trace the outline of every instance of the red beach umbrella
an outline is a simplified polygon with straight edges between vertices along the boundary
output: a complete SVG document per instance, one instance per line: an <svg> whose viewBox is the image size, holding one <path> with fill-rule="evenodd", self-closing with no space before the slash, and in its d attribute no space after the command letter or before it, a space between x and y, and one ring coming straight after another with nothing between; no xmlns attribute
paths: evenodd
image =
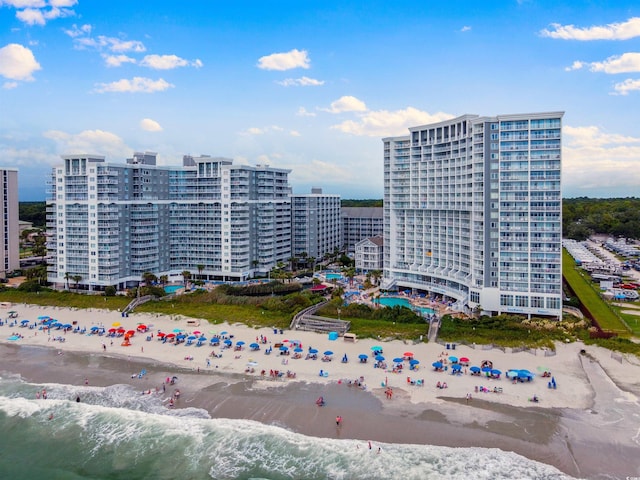
<svg viewBox="0 0 640 480"><path fill-rule="evenodd" d="M116 332L116 329L115 328L111 328L107 331L110 333L112 333Z"/></svg>
<svg viewBox="0 0 640 480"><path fill-rule="evenodd" d="M177 335L173 333L170 333L166 335L166 338L173 338Z"/></svg>
<svg viewBox="0 0 640 480"><path fill-rule="evenodd" d="M138 331L142 331L147 330L147 326L142 324L140 325L138 325L137 328Z"/></svg>
<svg viewBox="0 0 640 480"><path fill-rule="evenodd" d="M166 335L168 335L163 332L159 332L157 335L157 337L158 337L162 338L166 336Z"/></svg>
<svg viewBox="0 0 640 480"><path fill-rule="evenodd" d="M405 352L403 355L406 357L413 357L414 355L414 353L410 352Z"/></svg>
<svg viewBox="0 0 640 480"><path fill-rule="evenodd" d="M131 336L132 336L136 333L135 332L134 330L130 330L126 332L126 335Z"/></svg>
<svg viewBox="0 0 640 480"><path fill-rule="evenodd" d="M202 333L203 332L197 330L193 332L193 335L201 335Z"/></svg>
<svg viewBox="0 0 640 480"><path fill-rule="evenodd" d="M469 363L470 360L466 357L463 357L459 359L459 362L462 363Z"/></svg>

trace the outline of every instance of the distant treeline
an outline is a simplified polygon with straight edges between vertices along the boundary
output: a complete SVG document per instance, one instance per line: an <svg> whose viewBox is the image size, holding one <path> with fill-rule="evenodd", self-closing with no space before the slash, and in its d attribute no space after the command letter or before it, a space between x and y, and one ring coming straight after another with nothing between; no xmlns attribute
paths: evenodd
<svg viewBox="0 0 640 480"><path fill-rule="evenodd" d="M640 239L640 199L635 197L625 198L599 199L580 197L576 198L563 200L563 236L577 240L584 240L594 233L610 235L614 237L622 236L628 238Z"/></svg>
<svg viewBox="0 0 640 480"><path fill-rule="evenodd" d="M364 199L360 200L350 199L341 199L341 207L383 207L383 199Z"/></svg>
<svg viewBox="0 0 640 480"><path fill-rule="evenodd" d="M46 204L43 200L42 202L19 202L19 220L31 222L35 228L45 228L46 224Z"/></svg>

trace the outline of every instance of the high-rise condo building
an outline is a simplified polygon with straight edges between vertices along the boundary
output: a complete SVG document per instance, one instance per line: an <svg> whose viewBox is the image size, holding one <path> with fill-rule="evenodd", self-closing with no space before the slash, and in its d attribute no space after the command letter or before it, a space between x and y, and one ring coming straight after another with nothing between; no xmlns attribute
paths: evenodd
<svg viewBox="0 0 640 480"><path fill-rule="evenodd" d="M47 280L60 287L69 283L69 277L81 277L80 288L99 289L109 286L124 288L138 284L144 272L176 279L185 271L204 279L219 280L243 280L268 271L280 261L285 262L291 257L291 204L287 170L261 166L233 165L232 159L185 156L182 166L157 166L155 152L137 152L125 164L107 163L102 156L80 155L64 156L62 165L53 168L47 199L48 250L51 258Z"/></svg>
<svg viewBox="0 0 640 480"><path fill-rule="evenodd" d="M562 301L561 286L562 273L561 264L561 123L563 111L491 117L468 115L437 123L410 128L408 136L384 138L384 287L396 286L425 291L451 299L459 309L479 308L488 312L561 316Z"/></svg>
<svg viewBox="0 0 640 480"><path fill-rule="evenodd" d="M342 247L341 211L341 203L340 196L336 194L322 194L322 188L312 188L311 194L293 194L291 198L292 220L292 255L296 257L306 254L307 258L321 259L328 253L330 254Z"/></svg>
<svg viewBox="0 0 640 480"><path fill-rule="evenodd" d="M17 169L7 168L0 168L0 206L2 213L2 220L0 224L0 278L6 278L7 273L11 272L20 268L19 247L19 214L18 191L18 173Z"/></svg>

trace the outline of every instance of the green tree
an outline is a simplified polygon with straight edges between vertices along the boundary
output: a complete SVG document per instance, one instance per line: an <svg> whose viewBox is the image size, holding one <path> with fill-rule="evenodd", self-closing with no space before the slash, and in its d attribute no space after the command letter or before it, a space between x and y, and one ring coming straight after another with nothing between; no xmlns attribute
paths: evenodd
<svg viewBox="0 0 640 480"><path fill-rule="evenodd" d="M197 264L196 267L198 271L199 279L202 280L202 273L205 267L203 264Z"/></svg>
<svg viewBox="0 0 640 480"><path fill-rule="evenodd" d="M78 287L83 278L81 275L76 274L71 276L71 280L73 281L75 286L76 292L78 292Z"/></svg>
<svg viewBox="0 0 640 480"><path fill-rule="evenodd" d="M185 269L182 273L184 285L186 286L187 282L191 277L192 276L190 271L186 270Z"/></svg>

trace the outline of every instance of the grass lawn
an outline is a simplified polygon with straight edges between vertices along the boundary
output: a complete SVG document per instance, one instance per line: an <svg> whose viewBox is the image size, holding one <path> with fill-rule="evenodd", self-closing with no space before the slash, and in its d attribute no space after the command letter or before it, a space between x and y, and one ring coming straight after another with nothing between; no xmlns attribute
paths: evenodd
<svg viewBox="0 0 640 480"><path fill-rule="evenodd" d="M575 261L567 251L563 248L563 277L575 293L582 305L586 307L596 320L602 329L613 331L622 336L626 336L630 333L625 326L617 316L614 311L602 298L594 285L585 271L576 267Z"/></svg>
<svg viewBox="0 0 640 480"><path fill-rule="evenodd" d="M73 308L97 308L113 310L122 309L128 305L131 299L121 296L107 297L99 295L88 295L78 294L68 291L43 291L38 293L26 292L13 289L8 289L0 293L0 301L16 303L23 303L47 306L55 306Z"/></svg>

